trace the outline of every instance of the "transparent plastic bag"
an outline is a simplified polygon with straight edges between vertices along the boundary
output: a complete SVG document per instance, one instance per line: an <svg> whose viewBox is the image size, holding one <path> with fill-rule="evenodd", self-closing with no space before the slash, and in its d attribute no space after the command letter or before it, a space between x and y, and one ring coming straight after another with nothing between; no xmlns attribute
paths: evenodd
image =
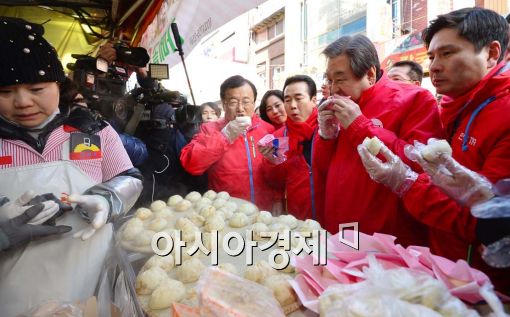
<svg viewBox="0 0 510 317"><path fill-rule="evenodd" d="M489 265L496 268L506 268L510 267L510 236L508 236L495 242L485 247L482 253L482 257L485 262Z"/></svg>
<svg viewBox="0 0 510 317"><path fill-rule="evenodd" d="M28 312L19 316L20 317L52 317L56 316L61 317L83 317L83 308L76 304L64 303L53 300L41 304L35 307Z"/></svg>
<svg viewBox="0 0 510 317"><path fill-rule="evenodd" d="M281 307L274 297L271 290L263 286L214 267L208 267L202 274L196 288L202 317L252 317L267 316L269 312L272 317L286 317Z"/></svg>

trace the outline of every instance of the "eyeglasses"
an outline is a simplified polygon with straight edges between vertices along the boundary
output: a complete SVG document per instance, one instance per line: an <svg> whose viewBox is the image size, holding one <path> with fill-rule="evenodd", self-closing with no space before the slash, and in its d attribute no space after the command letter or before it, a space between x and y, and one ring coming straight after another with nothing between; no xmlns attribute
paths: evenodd
<svg viewBox="0 0 510 317"><path fill-rule="evenodd" d="M227 106L230 108L237 108L240 104L244 107L248 107L253 105L254 103L253 101L249 100L245 100L241 101L237 100L234 99L227 102Z"/></svg>

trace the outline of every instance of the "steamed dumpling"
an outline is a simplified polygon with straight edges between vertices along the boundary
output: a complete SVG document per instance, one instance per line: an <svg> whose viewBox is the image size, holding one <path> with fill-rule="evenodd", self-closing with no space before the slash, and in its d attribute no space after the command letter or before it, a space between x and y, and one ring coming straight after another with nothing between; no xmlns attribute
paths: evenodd
<svg viewBox="0 0 510 317"><path fill-rule="evenodd" d="M201 194L195 191L193 191L186 195L185 199L186 199L193 203L193 202L197 202L202 197Z"/></svg>
<svg viewBox="0 0 510 317"><path fill-rule="evenodd" d="M230 219L229 224L231 227L236 228L241 228L245 226L249 223L249 219L247 215L243 213L235 213Z"/></svg>
<svg viewBox="0 0 510 317"><path fill-rule="evenodd" d="M147 208L141 207L136 210L135 215L138 218L142 220L145 220L151 217L152 216L152 212L151 210Z"/></svg>
<svg viewBox="0 0 510 317"><path fill-rule="evenodd" d="M202 272L205 268L205 266L200 260L195 258L191 258L183 262L181 266L177 267L176 271L176 275L177 279L184 283L189 283L196 282L199 278Z"/></svg>
<svg viewBox="0 0 510 317"><path fill-rule="evenodd" d="M277 299L281 306L289 305L298 301L297 296L289 282L292 278L289 276L282 274L277 274L269 276L264 280L263 285L267 287L272 290L274 297Z"/></svg>
<svg viewBox="0 0 510 317"><path fill-rule="evenodd" d="M255 241L259 241L265 238L260 237L262 232L266 233L269 232L269 228L266 224L262 223L257 223L253 224L251 229L253 233L253 240ZM265 235L268 236L270 235Z"/></svg>
<svg viewBox="0 0 510 317"><path fill-rule="evenodd" d="M208 191L204 193L203 197L206 198L207 198L212 201L213 200L216 198L217 194L214 190L208 190Z"/></svg>
<svg viewBox="0 0 510 317"><path fill-rule="evenodd" d="M298 224L298 220L292 215L281 215L278 219L281 223L287 226L291 229L295 229L296 228Z"/></svg>
<svg viewBox="0 0 510 317"><path fill-rule="evenodd" d="M255 219L255 222L263 223L267 225L269 225L273 222L273 218L272 214L268 211L260 211L260 213L258 213Z"/></svg>
<svg viewBox="0 0 510 317"><path fill-rule="evenodd" d="M223 230L225 226L225 222L222 216L218 215L213 215L207 219L204 228L205 231L210 232L215 231L219 231Z"/></svg>
<svg viewBox="0 0 510 317"><path fill-rule="evenodd" d="M133 244L136 246L143 247L152 245L151 244L152 238L156 232L154 231L148 230L144 230L133 240Z"/></svg>
<svg viewBox="0 0 510 317"><path fill-rule="evenodd" d="M166 309L172 306L172 304L180 301L185 298L186 294L186 289L183 283L179 281L168 278L161 283L153 292L150 298L149 307L154 310Z"/></svg>
<svg viewBox="0 0 510 317"><path fill-rule="evenodd" d="M189 209L192 205L192 203L188 200L184 199L175 205L174 209L177 211L185 211Z"/></svg>
<svg viewBox="0 0 510 317"><path fill-rule="evenodd" d="M245 215L250 215L254 214L257 210L255 206L251 204L241 204L238 209L237 212L247 214Z"/></svg>
<svg viewBox="0 0 510 317"><path fill-rule="evenodd" d="M167 205L164 201L160 200L155 200L157 201L152 202L150 206L150 209L154 212L156 212L166 207L167 207Z"/></svg>
<svg viewBox="0 0 510 317"><path fill-rule="evenodd" d="M227 200L221 198L217 198L216 201L215 199L212 205L216 208L220 208L224 206L227 202Z"/></svg>
<svg viewBox="0 0 510 317"><path fill-rule="evenodd" d="M162 269L166 272L167 272L171 271L174 267L175 263L174 258L171 254L166 256L153 255L144 265L142 269L142 270L146 270L150 269L154 267L158 267Z"/></svg>
<svg viewBox="0 0 510 317"><path fill-rule="evenodd" d="M218 193L217 194L216 199L222 199L226 201L228 201L230 198L230 196L228 192L222 191Z"/></svg>
<svg viewBox="0 0 510 317"><path fill-rule="evenodd" d="M174 195L170 197L169 198L167 202L168 206L172 206L171 207L175 206L184 199L183 198L183 197L179 195Z"/></svg>
<svg viewBox="0 0 510 317"><path fill-rule="evenodd" d="M168 278L167 274L162 268L158 267L154 267L140 273L137 278L135 283L136 293L142 295L147 295L151 294L153 290L157 288L161 282L163 280Z"/></svg>
<svg viewBox="0 0 510 317"><path fill-rule="evenodd" d="M166 219L165 218L157 217L153 219L148 223L147 228L153 231L158 232L165 228L166 227L168 223Z"/></svg>

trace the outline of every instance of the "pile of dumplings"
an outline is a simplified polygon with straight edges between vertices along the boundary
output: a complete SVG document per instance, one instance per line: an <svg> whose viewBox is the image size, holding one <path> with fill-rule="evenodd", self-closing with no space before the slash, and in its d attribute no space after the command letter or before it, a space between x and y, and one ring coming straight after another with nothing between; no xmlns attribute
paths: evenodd
<svg viewBox="0 0 510 317"><path fill-rule="evenodd" d="M145 310L149 312L159 311L167 314L173 303L179 302L192 306L197 306L197 296L194 285L200 277L206 266L210 263L200 250L191 257L187 252L200 232L203 244L207 250L211 250L212 231L220 232L219 246L221 246L221 234L229 231L241 229L240 233L244 236L245 230L252 230L253 239L259 241L268 238L267 233L275 232L282 233L288 230L293 232L290 242L292 247L296 245L295 234L311 235L312 231L321 229L320 225L314 220L301 221L290 215L275 217L268 211L259 211L254 204L231 198L227 192L215 192L210 190L202 195L197 192L191 192L184 197L177 195L172 196L165 202L161 200L155 201L147 208L138 208L134 214L118 231L123 246L132 250L153 253L151 246L152 236L157 232L166 232L172 237L180 230L181 238L186 244L182 251L182 264L177 266L174 252L164 257L153 254L138 273L135 285L136 291ZM248 279L266 286L272 290L276 298L284 308L298 305L297 297L288 282L289 276L285 273L294 273L292 266L280 272L275 270L265 261L258 261L255 265L239 268L232 264L220 261L218 268ZM280 247L290 247L280 243ZM157 312L149 316L159 316Z"/></svg>

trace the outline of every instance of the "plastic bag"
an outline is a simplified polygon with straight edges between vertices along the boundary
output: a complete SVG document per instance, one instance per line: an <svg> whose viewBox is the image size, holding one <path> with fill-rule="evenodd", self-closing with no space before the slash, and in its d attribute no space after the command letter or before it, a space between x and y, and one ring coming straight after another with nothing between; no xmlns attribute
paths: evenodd
<svg viewBox="0 0 510 317"><path fill-rule="evenodd" d="M281 307L274 297L271 290L263 286L214 267L209 267L203 272L197 285L197 290L200 308L202 317L252 317L267 316L269 311L272 317L286 317Z"/></svg>
<svg viewBox="0 0 510 317"><path fill-rule="evenodd" d="M39 305L35 307L28 312L24 314L20 315L20 317L52 317L56 316L61 317L83 317L83 309L76 304L64 303L59 302L55 300L52 300Z"/></svg>
<svg viewBox="0 0 510 317"><path fill-rule="evenodd" d="M489 265L493 267L500 268L506 268L510 267L510 236L508 236L495 242L485 247L482 253L482 257L485 262Z"/></svg>
<svg viewBox="0 0 510 317"><path fill-rule="evenodd" d="M428 275L420 272L414 272L406 268L386 270L380 265L372 254L369 258L370 266L364 270L366 281L355 284L336 285L327 289L320 297L320 306L321 316L348 316L365 317L379 316L384 317L407 316L446 316L471 317L480 316L473 310L468 309L462 301L451 295L444 284Z"/></svg>

